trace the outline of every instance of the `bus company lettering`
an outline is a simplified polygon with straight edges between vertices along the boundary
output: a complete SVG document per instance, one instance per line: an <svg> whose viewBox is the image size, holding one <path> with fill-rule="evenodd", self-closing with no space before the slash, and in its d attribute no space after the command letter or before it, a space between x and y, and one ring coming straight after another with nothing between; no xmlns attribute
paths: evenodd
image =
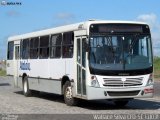
<svg viewBox="0 0 160 120"><path fill-rule="evenodd" d="M30 70L30 63L28 63L24 61L25 62L20 61L20 69L23 70Z"/></svg>

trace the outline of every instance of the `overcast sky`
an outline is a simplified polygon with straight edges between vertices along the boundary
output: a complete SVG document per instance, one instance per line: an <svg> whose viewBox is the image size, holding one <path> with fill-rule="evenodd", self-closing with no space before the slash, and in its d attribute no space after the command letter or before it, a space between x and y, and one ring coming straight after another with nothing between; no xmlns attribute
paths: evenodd
<svg viewBox="0 0 160 120"><path fill-rule="evenodd" d="M114 20L127 20L140 21L147 22L150 26L152 34L154 51L154 55L160 56L160 0L151 1L153 0L78 0L38 0L4 0L7 2L21 2L21 5L2 5L2 0L1 0L0 9L0 59L6 59L7 38L10 36L34 31L57 26L73 23L84 21L90 19Z"/></svg>

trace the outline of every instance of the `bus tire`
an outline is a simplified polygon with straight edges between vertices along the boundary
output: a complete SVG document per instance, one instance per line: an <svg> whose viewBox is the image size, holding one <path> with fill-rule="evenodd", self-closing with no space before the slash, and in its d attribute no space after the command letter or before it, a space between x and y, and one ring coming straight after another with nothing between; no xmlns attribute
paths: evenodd
<svg viewBox="0 0 160 120"><path fill-rule="evenodd" d="M23 80L23 94L27 97L31 96L31 90L29 89L28 78L26 75Z"/></svg>
<svg viewBox="0 0 160 120"><path fill-rule="evenodd" d="M129 101L130 100L118 100L114 101L115 105L119 107L123 107L127 105Z"/></svg>
<svg viewBox="0 0 160 120"><path fill-rule="evenodd" d="M77 102L76 98L74 98L72 94L71 83L68 81L66 81L63 88L64 88L64 99L65 103L69 106L73 106L77 104Z"/></svg>

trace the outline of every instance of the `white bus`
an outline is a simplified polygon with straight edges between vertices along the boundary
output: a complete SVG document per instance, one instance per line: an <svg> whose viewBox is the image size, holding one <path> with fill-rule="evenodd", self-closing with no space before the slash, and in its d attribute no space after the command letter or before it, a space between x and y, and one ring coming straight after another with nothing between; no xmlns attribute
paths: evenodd
<svg viewBox="0 0 160 120"><path fill-rule="evenodd" d="M8 41L7 64L7 76L14 76L14 86L23 88L23 92L25 96L30 96L33 91L40 91L57 94L64 95L64 100L67 105L75 105L78 99L94 100L103 99L113 100L115 104L123 106L127 104L131 99L138 98L153 97L153 65L152 44L149 26L145 23L128 21L112 21L91 20L83 22L39 31L16 36L9 37Z"/></svg>

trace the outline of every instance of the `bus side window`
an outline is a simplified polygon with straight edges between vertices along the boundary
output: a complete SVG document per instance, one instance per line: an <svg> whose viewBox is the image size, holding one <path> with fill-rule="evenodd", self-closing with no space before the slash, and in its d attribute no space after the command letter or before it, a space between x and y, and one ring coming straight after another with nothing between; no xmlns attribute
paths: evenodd
<svg viewBox="0 0 160 120"><path fill-rule="evenodd" d="M37 59L38 57L38 52L39 42L39 38L37 37L35 38L31 38L30 43L30 59Z"/></svg>
<svg viewBox="0 0 160 120"><path fill-rule="evenodd" d="M13 54L14 46L14 42L12 41L10 42L8 42L8 46L7 57L8 60L12 60L13 58Z"/></svg>
<svg viewBox="0 0 160 120"><path fill-rule="evenodd" d="M29 39L24 39L22 45L22 59L28 59L29 57Z"/></svg>
<svg viewBox="0 0 160 120"><path fill-rule="evenodd" d="M65 58L72 58L73 56L73 52L74 38L74 33L72 32L67 32L63 34L62 50L62 57Z"/></svg>
<svg viewBox="0 0 160 120"><path fill-rule="evenodd" d="M40 45L39 50L40 48L39 54L39 58L42 59L47 59L49 56L49 36L43 36L41 37L40 38Z"/></svg>
<svg viewBox="0 0 160 120"><path fill-rule="evenodd" d="M53 35L51 36L50 47L50 57L53 58L60 58L61 56L61 46L62 38L62 34L56 34L58 35Z"/></svg>

